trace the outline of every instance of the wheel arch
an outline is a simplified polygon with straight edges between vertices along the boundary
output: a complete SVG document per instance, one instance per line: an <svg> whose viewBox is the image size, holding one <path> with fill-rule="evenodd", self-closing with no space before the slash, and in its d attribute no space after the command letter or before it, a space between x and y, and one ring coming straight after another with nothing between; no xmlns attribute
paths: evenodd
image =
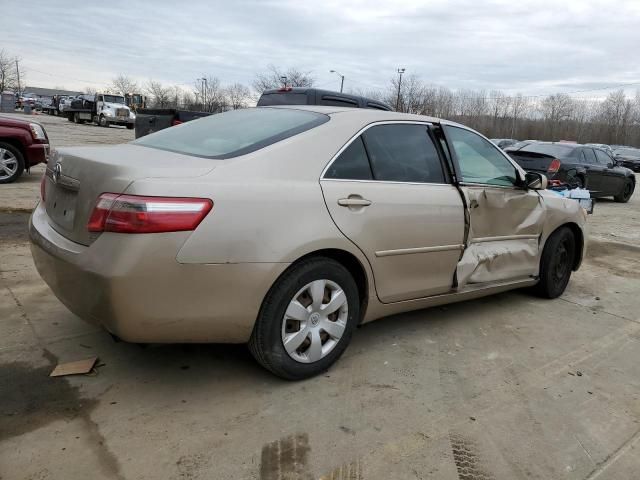
<svg viewBox="0 0 640 480"><path fill-rule="evenodd" d="M18 150L23 157L23 159L26 164L26 152L23 143L19 140L15 138L11 137L2 137L4 138L0 138L0 142L6 143L12 146Z"/></svg>
<svg viewBox="0 0 640 480"><path fill-rule="evenodd" d="M367 306L371 287L365 266L362 263L354 254L345 250L337 248L327 248L313 251L305 254L294 261L273 283L274 286L282 276L291 268L295 266L299 263L310 258L319 257L324 257L329 258L339 263L347 269L354 279L358 288L360 308L360 317L357 322L360 323L365 316Z"/></svg>
<svg viewBox="0 0 640 480"><path fill-rule="evenodd" d="M574 236L576 243L576 253L572 267L572 271L577 271L582 263L583 259L585 240L583 231L577 223L571 222L567 222L556 227L550 234L547 238L547 240L560 229L564 227L569 228L572 232ZM546 241L545 244L546 247Z"/></svg>

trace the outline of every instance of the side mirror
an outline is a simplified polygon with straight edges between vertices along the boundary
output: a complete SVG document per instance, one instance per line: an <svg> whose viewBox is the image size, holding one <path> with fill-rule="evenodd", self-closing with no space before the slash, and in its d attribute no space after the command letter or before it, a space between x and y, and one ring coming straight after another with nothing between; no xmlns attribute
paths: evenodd
<svg viewBox="0 0 640 480"><path fill-rule="evenodd" d="M527 188L535 190L543 190L547 189L548 185L548 180L546 176L542 174L534 172L527 172L525 176L525 184Z"/></svg>

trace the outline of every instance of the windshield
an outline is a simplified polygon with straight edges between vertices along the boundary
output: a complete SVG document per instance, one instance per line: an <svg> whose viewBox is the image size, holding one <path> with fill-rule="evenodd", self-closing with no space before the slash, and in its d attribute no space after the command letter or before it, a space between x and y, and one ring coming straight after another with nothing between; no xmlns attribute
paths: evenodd
<svg viewBox="0 0 640 480"><path fill-rule="evenodd" d="M110 103L118 103L123 104L125 103L124 98L123 96L108 95L104 95L104 101Z"/></svg>
<svg viewBox="0 0 640 480"><path fill-rule="evenodd" d="M196 120L143 137L133 142L135 144L190 155L220 159L229 158L246 154L313 128L329 120L328 116L313 112L289 109L271 108L254 108L230 111Z"/></svg>

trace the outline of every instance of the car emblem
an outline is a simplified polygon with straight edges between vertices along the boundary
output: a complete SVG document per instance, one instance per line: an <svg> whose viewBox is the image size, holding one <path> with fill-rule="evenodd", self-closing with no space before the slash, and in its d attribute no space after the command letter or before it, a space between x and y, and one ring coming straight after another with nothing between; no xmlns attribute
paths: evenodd
<svg viewBox="0 0 640 480"><path fill-rule="evenodd" d="M56 183L59 181L62 174L62 166L60 163L56 163L53 173L52 178L53 182Z"/></svg>

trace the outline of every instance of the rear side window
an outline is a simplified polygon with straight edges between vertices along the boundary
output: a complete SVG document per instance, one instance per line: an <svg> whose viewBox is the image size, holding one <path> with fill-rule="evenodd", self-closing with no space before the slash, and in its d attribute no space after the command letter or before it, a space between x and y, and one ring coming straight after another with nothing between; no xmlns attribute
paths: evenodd
<svg viewBox="0 0 640 480"><path fill-rule="evenodd" d="M210 116L165 129L134 141L133 144L189 155L217 159L224 159L244 155L303 132L329 121L329 116L322 114L299 110L279 108L251 108L231 111Z"/></svg>
<svg viewBox="0 0 640 480"><path fill-rule="evenodd" d="M308 98L306 93L281 92L283 93L279 93L263 94L258 101L257 106L266 106L289 105L304 105L308 104Z"/></svg>
<svg viewBox="0 0 640 480"><path fill-rule="evenodd" d="M428 135L426 126L414 124L390 124L375 126L367 130L363 135L375 180L388 181L430 183L444 183L445 181L441 163L435 146Z"/></svg>
<svg viewBox="0 0 640 480"><path fill-rule="evenodd" d="M606 166L610 163L612 163L612 161L610 157L603 151L599 150L595 150L595 153L598 161L601 165Z"/></svg>
<svg viewBox="0 0 640 480"><path fill-rule="evenodd" d="M350 144L330 166L325 174L325 178L356 180L372 180L372 173L366 151L363 144L362 138L360 136Z"/></svg>
<svg viewBox="0 0 640 480"><path fill-rule="evenodd" d="M585 163L590 164L596 164L597 162L596 157L593 150L590 148L586 148L584 149L583 150L584 157L585 159Z"/></svg>

